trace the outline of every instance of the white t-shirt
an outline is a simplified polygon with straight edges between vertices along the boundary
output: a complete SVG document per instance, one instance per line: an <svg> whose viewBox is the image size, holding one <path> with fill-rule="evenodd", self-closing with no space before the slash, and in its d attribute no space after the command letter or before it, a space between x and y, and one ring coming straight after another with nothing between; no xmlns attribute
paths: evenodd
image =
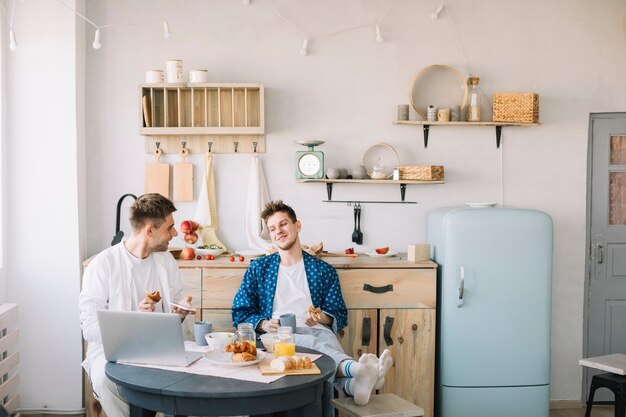
<svg viewBox="0 0 626 417"><path fill-rule="evenodd" d="M144 259L137 258L133 255L124 247L126 254L132 265L131 271L132 301L132 309L135 310L140 302L146 297L146 291L152 292L157 291L163 294L160 281L156 269L155 261L152 253ZM163 312L163 303L160 301L155 304L155 312Z"/></svg>
<svg viewBox="0 0 626 417"><path fill-rule="evenodd" d="M296 327L308 327L305 323L306 314L312 303L310 292L303 259L294 265L290 266L279 266L276 290L273 303L272 314L272 318L278 319L283 314L292 313L296 315ZM318 324L312 327L324 328L324 325Z"/></svg>

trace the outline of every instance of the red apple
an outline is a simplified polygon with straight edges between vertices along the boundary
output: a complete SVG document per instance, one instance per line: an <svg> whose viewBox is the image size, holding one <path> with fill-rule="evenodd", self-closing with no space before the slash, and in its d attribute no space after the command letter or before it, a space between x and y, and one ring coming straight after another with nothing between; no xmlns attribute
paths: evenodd
<svg viewBox="0 0 626 417"><path fill-rule="evenodd" d="M345 254L354 254L354 248L350 247L350 248L345 249Z"/></svg>
<svg viewBox="0 0 626 417"><path fill-rule="evenodd" d="M385 254L389 251L389 247L382 247L380 248L376 248L375 250L377 254Z"/></svg>
<svg viewBox="0 0 626 417"><path fill-rule="evenodd" d="M199 228L199 223L198 223L194 221L190 221L191 225L191 231L194 232L198 230Z"/></svg>
<svg viewBox="0 0 626 417"><path fill-rule="evenodd" d="M180 227L181 232L186 234L191 232L193 231L192 229L193 227L192 222L188 220L185 220L181 222Z"/></svg>
<svg viewBox="0 0 626 417"><path fill-rule="evenodd" d="M193 232L192 232L184 235L184 241L188 244L194 244L197 242L198 238L198 237L197 233Z"/></svg>
<svg viewBox="0 0 626 417"><path fill-rule="evenodd" d="M185 248L183 248L181 254L182 259L187 260L193 260L195 257L195 250L194 252L193 248L187 247Z"/></svg>

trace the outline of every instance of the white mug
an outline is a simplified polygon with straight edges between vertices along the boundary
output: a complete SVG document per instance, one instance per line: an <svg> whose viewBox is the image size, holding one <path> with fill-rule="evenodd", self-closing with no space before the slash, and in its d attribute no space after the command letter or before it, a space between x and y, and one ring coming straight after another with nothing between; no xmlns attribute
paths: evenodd
<svg viewBox="0 0 626 417"><path fill-rule="evenodd" d="M203 69L198 69L200 70L191 70L189 74L189 82L192 83L207 83L208 81L208 71Z"/></svg>
<svg viewBox="0 0 626 417"><path fill-rule="evenodd" d="M151 84L159 83L163 83L164 81L164 72L161 70L147 70L145 76L145 82Z"/></svg>
<svg viewBox="0 0 626 417"><path fill-rule="evenodd" d="M167 60L166 63L166 83L183 83L183 68L181 60Z"/></svg>

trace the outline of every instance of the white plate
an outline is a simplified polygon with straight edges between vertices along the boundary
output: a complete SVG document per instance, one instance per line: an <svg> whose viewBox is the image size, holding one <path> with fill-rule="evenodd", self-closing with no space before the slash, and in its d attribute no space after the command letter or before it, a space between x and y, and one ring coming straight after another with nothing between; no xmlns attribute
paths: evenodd
<svg viewBox="0 0 626 417"><path fill-rule="evenodd" d="M483 207L494 207L499 203L495 202L482 202L478 203L465 203L467 206L476 208Z"/></svg>
<svg viewBox="0 0 626 417"><path fill-rule="evenodd" d="M184 306L179 304L173 303L169 303L170 305L187 311L194 312L196 311L196 309L192 307L188 306Z"/></svg>
<svg viewBox="0 0 626 417"><path fill-rule="evenodd" d="M367 174L371 176L375 166L381 165L386 176L386 178L391 178L395 167L399 165L399 159L398 154L394 147L386 143L378 143L369 147L363 155L363 164L366 168ZM374 178L378 180L382 178Z"/></svg>
<svg viewBox="0 0 626 417"><path fill-rule="evenodd" d="M385 254L379 254L374 251L370 252L366 252L365 254L371 257L389 257L397 255L398 252L390 250Z"/></svg>
<svg viewBox="0 0 626 417"><path fill-rule="evenodd" d="M243 249L241 250L235 250L235 253L242 256L246 256L250 257L257 256L265 256L266 253L262 251L249 249Z"/></svg>
<svg viewBox="0 0 626 417"><path fill-rule="evenodd" d="M242 362L232 362L232 352L227 352L215 350L211 350L204 353L204 357L210 362L214 364L219 366L234 367L244 367L256 364L265 358L268 355L264 352L257 349L257 359L252 361Z"/></svg>

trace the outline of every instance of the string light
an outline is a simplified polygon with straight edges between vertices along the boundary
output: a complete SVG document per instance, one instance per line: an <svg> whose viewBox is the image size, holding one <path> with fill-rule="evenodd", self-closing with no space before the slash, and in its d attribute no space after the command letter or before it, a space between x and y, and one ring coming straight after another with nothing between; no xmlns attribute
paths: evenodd
<svg viewBox="0 0 626 417"><path fill-rule="evenodd" d="M430 18L433 20L437 20L442 11L444 10L445 6L442 4L440 4L437 8L435 12L431 13Z"/></svg>
<svg viewBox="0 0 626 417"><path fill-rule="evenodd" d="M381 43L383 43L384 42L384 38L382 37L379 25L376 25L376 42Z"/></svg>
<svg viewBox="0 0 626 417"><path fill-rule="evenodd" d="M97 50L101 48L100 37L100 28L96 29L94 37L94 41L92 45L93 48Z"/></svg>
<svg viewBox="0 0 626 417"><path fill-rule="evenodd" d="M14 31L12 29L9 31L10 43L10 50L13 51L13 52L17 50L19 46L16 40Z"/></svg>
<svg viewBox="0 0 626 417"><path fill-rule="evenodd" d="M164 19L163 24L163 35L165 39L169 39L171 37L171 33L168 21Z"/></svg>
<svg viewBox="0 0 626 417"><path fill-rule="evenodd" d="M243 0L242 3L243 1L243 5L250 5L250 0Z"/></svg>
<svg viewBox="0 0 626 417"><path fill-rule="evenodd" d="M303 41L301 50L300 51L300 55L303 56L307 56L308 54L308 43L309 39L307 38L306 37Z"/></svg>

